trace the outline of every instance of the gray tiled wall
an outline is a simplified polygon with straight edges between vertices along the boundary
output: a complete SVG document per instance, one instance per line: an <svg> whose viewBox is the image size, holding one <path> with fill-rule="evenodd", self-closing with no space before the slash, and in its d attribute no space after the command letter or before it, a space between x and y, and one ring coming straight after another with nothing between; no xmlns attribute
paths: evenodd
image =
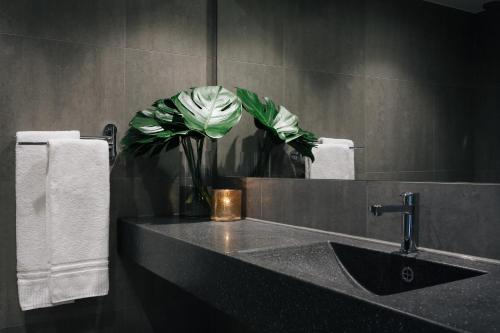
<svg viewBox="0 0 500 333"><path fill-rule="evenodd" d="M289 224L396 242L401 242L401 216L397 214L385 214L377 218L368 212L368 206L374 204L400 204L400 193L408 191L419 194L418 206L419 216L418 232L419 246L489 258L500 259L500 247L497 242L500 231L500 220L496 203L500 201L500 185L460 183L449 184L441 183L426 183L370 181L316 180L257 178L222 178L219 184L223 186L233 186L245 189L245 216Z"/></svg>
<svg viewBox="0 0 500 333"><path fill-rule="evenodd" d="M499 146L500 142L500 137L498 134L498 125L500 118L500 45L497 40L500 40L500 9L489 9L485 12L481 13L476 19L478 28L476 33L478 53L476 61L478 65L476 76L476 98L475 102L476 112L474 132L475 136L474 147L474 178L480 181L496 182L500 181L500 156L495 148Z"/></svg>
<svg viewBox="0 0 500 333"><path fill-rule="evenodd" d="M135 215L167 215L178 211L178 152L171 152L159 158L131 160L121 155L111 173L111 191L110 294L105 297L78 301L73 304L21 313L18 303L16 277L14 162L15 132L23 130L53 130L76 129L87 135L100 135L105 123L116 123L121 138L133 113L146 106L156 99L169 96L186 87L213 83L214 2L210 0L183 1L169 0L164 1L106 0L77 1L59 0L43 1L22 0L0 2L0 132L0 332L150 332L163 329L199 331L210 319L202 313L213 313L204 305L171 286L162 286L158 281L154 283L156 290L163 290L164 304L146 293L154 278L145 273L138 274L135 267L122 260L116 252L116 220L118 216ZM162 313L163 328L154 321L154 312Z"/></svg>
<svg viewBox="0 0 500 333"><path fill-rule="evenodd" d="M218 82L228 87L241 86L255 91L262 96L269 96L300 116L300 125L320 136L350 138L359 146L365 146L365 150L356 150L356 174L358 179L431 180L472 180L471 103L473 92L471 85L472 14L418 0L402 1L394 0L316 1L296 0L290 1L220 0L218 4ZM256 161L255 127L251 121L243 120L219 145L219 171L222 176L249 176Z"/></svg>

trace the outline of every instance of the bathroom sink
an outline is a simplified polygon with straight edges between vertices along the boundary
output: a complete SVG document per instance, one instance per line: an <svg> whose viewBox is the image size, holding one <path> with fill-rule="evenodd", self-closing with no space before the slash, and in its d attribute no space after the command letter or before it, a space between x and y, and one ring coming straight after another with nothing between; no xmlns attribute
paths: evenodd
<svg viewBox="0 0 500 333"><path fill-rule="evenodd" d="M404 255L398 252L385 252L332 242L323 242L292 247L248 251L239 255L255 263L299 277L314 280L328 281L342 288L353 285L366 291L378 295L389 295L469 278L485 274L484 272L463 267L419 259L418 254Z"/></svg>
<svg viewBox="0 0 500 333"><path fill-rule="evenodd" d="M473 277L481 275L486 273L462 267L444 264L418 259L411 255L403 255L398 252L389 253L376 251L337 243L330 243L339 261L349 276L367 290L378 295L387 295L431 286Z"/></svg>

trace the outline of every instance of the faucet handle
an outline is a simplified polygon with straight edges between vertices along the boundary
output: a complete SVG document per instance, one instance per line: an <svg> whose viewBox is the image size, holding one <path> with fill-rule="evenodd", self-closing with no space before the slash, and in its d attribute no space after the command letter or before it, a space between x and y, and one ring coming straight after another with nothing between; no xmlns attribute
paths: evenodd
<svg viewBox="0 0 500 333"><path fill-rule="evenodd" d="M399 195L402 197L404 206L405 205L411 205L409 206L415 205L415 200L417 193L409 192L404 192Z"/></svg>
<svg viewBox="0 0 500 333"><path fill-rule="evenodd" d="M382 214L381 210L382 206L377 204L376 205L372 205L369 207L369 211L374 215L377 216L381 216Z"/></svg>

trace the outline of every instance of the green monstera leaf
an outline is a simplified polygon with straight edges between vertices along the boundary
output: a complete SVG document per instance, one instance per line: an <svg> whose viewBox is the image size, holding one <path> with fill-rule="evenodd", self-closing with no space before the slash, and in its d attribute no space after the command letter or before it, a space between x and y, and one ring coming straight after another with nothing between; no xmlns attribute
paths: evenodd
<svg viewBox="0 0 500 333"><path fill-rule="evenodd" d="M242 109L241 102L234 93L220 86L207 86L194 88L187 91L183 91L171 99L179 111L182 115L185 123L188 128L199 132L211 138L217 139L223 137L232 127L238 123L241 117Z"/></svg>
<svg viewBox="0 0 500 333"><path fill-rule="evenodd" d="M263 104L257 94L242 88L237 88L237 95L243 104L243 108L255 118L255 123L257 127L272 133L277 139L290 145L303 155L310 158L314 162L314 156L311 149L316 146L317 140L316 136L312 133L301 129L298 124L298 117L289 111L283 106L278 106L270 99L266 97Z"/></svg>
<svg viewBox="0 0 500 333"><path fill-rule="evenodd" d="M121 142L124 151L137 155L142 155L149 152L153 155L157 154L165 149L167 150L176 147L179 143L178 137L190 134L195 135L190 129L185 126L182 114L176 109L174 104L171 99L162 99L157 101L150 107L137 113L132 119L129 124L130 127Z"/></svg>

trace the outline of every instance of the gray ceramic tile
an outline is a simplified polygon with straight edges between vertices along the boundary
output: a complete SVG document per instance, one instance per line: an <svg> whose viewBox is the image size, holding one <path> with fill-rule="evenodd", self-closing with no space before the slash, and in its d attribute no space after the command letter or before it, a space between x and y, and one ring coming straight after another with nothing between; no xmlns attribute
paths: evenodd
<svg viewBox="0 0 500 333"><path fill-rule="evenodd" d="M218 52L217 56L223 60L232 60L244 62L273 65L281 65L283 52L283 22L285 9L287 2L282 0L276 1L260 1L257 6L254 0L224 0L218 2Z"/></svg>
<svg viewBox="0 0 500 333"><path fill-rule="evenodd" d="M346 1L316 1L313 6L309 1L303 1L295 1L290 4L290 13L285 20L285 32L284 53L285 63L287 67L335 73L352 74L364 74L364 0Z"/></svg>
<svg viewBox="0 0 500 333"><path fill-rule="evenodd" d="M326 181L320 180L297 180L294 184L292 192L297 205L291 205L293 213L288 218L293 219L300 225L304 223L311 225L305 225L318 229L362 236L366 236L365 210L366 212L365 186L364 182L341 181L331 180ZM307 182L309 186L304 186L302 182ZM305 191L300 191L300 187L305 187Z"/></svg>
<svg viewBox="0 0 500 333"><path fill-rule="evenodd" d="M427 222L421 225L420 232L422 244L433 248L444 249L449 251L469 254L499 259L500 253L498 245L493 235L497 234L499 230L498 218L495 205L500 195L500 188L496 185L468 185L462 184L443 186L435 184L429 186L428 191L422 190L422 219ZM455 201L454 205L449 204L450 200Z"/></svg>
<svg viewBox="0 0 500 333"><path fill-rule="evenodd" d="M23 39L23 69L22 73L24 85L23 90L26 96L30 96L29 103L24 103L24 111L18 115L18 130L35 130L78 129L79 125L83 123L83 115L74 109L64 113L62 109L64 106L59 103L59 92L62 88L62 69L61 65L63 61L72 59L76 60L75 55L81 62L85 58L79 55L84 46L78 46L74 44L68 44L59 42ZM63 56L72 54L70 58Z"/></svg>
<svg viewBox="0 0 500 333"><path fill-rule="evenodd" d="M0 135L0 160L2 161L0 164L0 181L14 181L15 177L15 140L14 136L4 136Z"/></svg>
<svg viewBox="0 0 500 333"><path fill-rule="evenodd" d="M261 203L261 180L254 178L246 178L244 183L245 209L245 216L248 217L258 218L262 218Z"/></svg>
<svg viewBox="0 0 500 333"><path fill-rule="evenodd" d="M126 72L125 77L126 83L126 87L128 119L132 117L134 113L148 107L158 99L172 96L181 90L196 86L205 85L207 81L206 70L207 64L205 58L174 55L155 52L150 52L126 49Z"/></svg>
<svg viewBox="0 0 500 333"><path fill-rule="evenodd" d="M218 166L219 174L223 176L252 176L257 162L259 138L260 133L256 132L256 128L252 117L248 114L244 112L241 120L231 131L218 141ZM218 73L219 81L218 83L230 89L236 87L240 87L248 89L258 94L261 98L265 97L269 97L277 103L282 103L283 72L281 67L247 64L230 61L219 61Z"/></svg>
<svg viewBox="0 0 500 333"><path fill-rule="evenodd" d="M102 135L102 131L105 125L111 123L115 124L118 128L117 139L121 140L127 128L129 119L125 118L126 112L125 83L124 73L125 67L124 49L106 48L97 48L92 56L95 60L95 67L91 68L92 89L83 93L78 86L71 85L71 90L66 93L73 100L78 98L72 96L75 91L85 96L89 94L89 99L95 99L93 110L83 110L83 123L80 129L89 135ZM80 79L85 78L86 72L81 74ZM83 67L88 67L84 63Z"/></svg>
<svg viewBox="0 0 500 333"><path fill-rule="evenodd" d="M167 52L179 54L194 55L202 57L206 57L208 44L212 41L209 37L208 16L209 12L207 8L209 1L203 0L190 1L172 0L165 1L157 0L150 0L146 1L136 0L127 1L127 12L126 45L129 48Z"/></svg>
<svg viewBox="0 0 500 333"><path fill-rule="evenodd" d="M261 179L262 203L262 218L283 223L362 236L366 235L365 226L366 211L365 182L340 181L330 180L270 179Z"/></svg>
<svg viewBox="0 0 500 333"><path fill-rule="evenodd" d="M476 169L475 168L474 173L472 176L474 180L474 182L489 183L500 183L500 171L496 170L481 170Z"/></svg>
<svg viewBox="0 0 500 333"><path fill-rule="evenodd" d="M354 150L355 173L355 180L364 180L366 179L365 154L366 156L364 145L363 148Z"/></svg>
<svg viewBox="0 0 500 333"><path fill-rule="evenodd" d="M218 62L218 83L230 89L238 87L244 88L253 91L261 97L268 97L272 99L277 103L283 103L283 88L284 80L282 67L278 66L263 65L255 64L243 63L235 61L228 61L221 59Z"/></svg>
<svg viewBox="0 0 500 333"><path fill-rule="evenodd" d="M500 143L500 134L496 126L500 120L500 115L497 113L500 108L500 100L498 97L500 93L500 86L485 86L480 88L476 92L476 102L474 112L474 132L473 136L474 140L474 169L476 180L485 181L494 181L498 179L495 176L500 169L500 158L497 152L490 147L497 147Z"/></svg>
<svg viewBox="0 0 500 333"><path fill-rule="evenodd" d="M441 182L481 182L481 181L474 178L474 170L458 170L438 170L434 171L434 181ZM498 183L500 181L490 181L488 182ZM413 179L407 179L405 180L413 181ZM489 181L483 180L482 182L487 182Z"/></svg>
<svg viewBox="0 0 500 333"><path fill-rule="evenodd" d="M447 83L468 82L467 64L468 59L468 51L471 47L469 31L470 27L469 16L458 11L445 10L444 7L417 1L407 3L402 7L398 1L393 0L384 2L376 1L366 1L366 10L365 34L366 40L366 74L375 77ZM422 50L431 53L433 57L422 57Z"/></svg>
<svg viewBox="0 0 500 333"><path fill-rule="evenodd" d="M288 206L296 203L294 202L287 201L287 195L290 190L293 183L293 179L267 179L261 178L261 215L262 219L275 222L288 223L285 220L285 212Z"/></svg>
<svg viewBox="0 0 500 333"><path fill-rule="evenodd" d="M79 129L82 133L91 132L87 135L101 135L102 129L107 121L124 125L118 121L122 116L124 104L123 99L123 54L119 49L98 48L90 46L50 41L23 39L23 79L25 83L23 93L31 98L18 101L24 111L17 114L18 130L52 130Z"/></svg>
<svg viewBox="0 0 500 333"><path fill-rule="evenodd" d="M285 106L292 112L296 113L299 117L299 125L303 128L313 132L319 137L343 138L352 139L356 145L363 146L365 129L364 122L364 79L343 75L338 75L307 71L287 70L285 84Z"/></svg>
<svg viewBox="0 0 500 333"><path fill-rule="evenodd" d="M14 314L12 305L17 299L14 294L17 290L15 282L16 275L15 270L16 265L15 250L15 202L14 181L0 181L0 209L2 212L0 222L0 249L4 255L0 263L0 329L16 324L16 320L12 318Z"/></svg>
<svg viewBox="0 0 500 333"><path fill-rule="evenodd" d="M435 87L438 91L436 101L437 104L434 140L435 152L435 159L434 170L458 170L471 171L473 167L473 127L474 125L473 118L475 111L472 103L474 90L470 89L457 87ZM462 179L464 181L473 179Z"/></svg>
<svg viewBox="0 0 500 333"><path fill-rule="evenodd" d="M259 133L255 127L253 117L244 113L239 123L228 133L222 138L218 140L218 152L217 156L218 162L218 174L222 176L253 176L258 160L259 139L258 138Z"/></svg>
<svg viewBox="0 0 500 333"><path fill-rule="evenodd" d="M434 106L435 97L433 87L429 85L412 83L396 80L374 79L366 79L365 98L366 144L365 154L366 164L366 172L422 171L433 171L433 125L435 121Z"/></svg>
<svg viewBox="0 0 500 333"><path fill-rule="evenodd" d="M19 75L22 71L22 42L21 38L10 36L0 36L0 65L4 71L0 79L0 102L2 106L0 113L0 133L4 136L14 136L16 128L16 119L18 107L17 106L18 102L22 97L22 75Z"/></svg>
<svg viewBox="0 0 500 333"><path fill-rule="evenodd" d="M2 212L0 220L0 239L1 243L0 248L3 254L2 262L0 265L0 284L1 288L0 295L0 301L2 304L0 307L5 318L0 317L0 327L18 326L24 323L24 315L21 311L18 299L16 273L16 245L15 186L13 181L7 182L0 182L0 209Z"/></svg>
<svg viewBox="0 0 500 333"><path fill-rule="evenodd" d="M118 215L121 217L126 216L164 216L173 214L178 212L179 198L178 190L179 186L177 179L167 178L149 177L145 176L140 178L119 178L115 179L119 186L121 195Z"/></svg>
<svg viewBox="0 0 500 333"><path fill-rule="evenodd" d="M382 77L396 78L400 76L397 65L390 64L399 64L397 61L401 62L408 58L404 53L402 42L405 40L403 36L404 32L398 33L396 29L401 29L397 21L402 14L398 12L399 7L394 5L395 1L377 2L373 2L369 1L366 7L366 74L371 76Z"/></svg>
<svg viewBox="0 0 500 333"><path fill-rule="evenodd" d="M433 181L442 181L440 177L445 177L445 174L438 174L434 171L430 170L431 171L413 171L379 172L370 172L366 173L366 180L381 180L404 181L422 181L426 182Z"/></svg>
<svg viewBox="0 0 500 333"><path fill-rule="evenodd" d="M149 155L137 157L124 153L119 154L111 173L111 177L140 177L144 176L151 177L160 177L175 178L179 176L180 168L180 160L181 154L178 147L175 147L168 151L162 151L159 155L153 156L149 156Z"/></svg>
<svg viewBox="0 0 500 333"><path fill-rule="evenodd" d="M179 91L194 86L206 85L206 59L197 57L183 56L133 50L126 50L126 73L125 78L126 82L127 108L124 122L128 122L136 112L147 107L160 98L170 97ZM173 178L177 176L179 171L179 151L175 148L167 153L162 153L160 157L152 158L128 158L123 154L120 158L116 174L129 177L134 177L144 173L152 173L157 176Z"/></svg>
<svg viewBox="0 0 500 333"><path fill-rule="evenodd" d="M0 4L0 32L46 39L60 40L105 46L124 47L125 1L116 0L67 1L63 0L45 1L35 1L24 0Z"/></svg>
<svg viewBox="0 0 500 333"><path fill-rule="evenodd" d="M474 67L477 71L477 77L479 83L486 84L500 84L500 65L499 61L500 57L500 47L497 42L500 37L500 28L498 24L498 14L493 11L489 12L484 12L477 15L476 36L476 47L475 51L477 55L477 62Z"/></svg>
<svg viewBox="0 0 500 333"><path fill-rule="evenodd" d="M498 232L497 218L493 202L499 199L500 189L498 185L451 184L377 182L368 182L367 193L368 204L391 204L400 202L399 193L409 191L419 193L419 218L418 233L420 246L449 251L493 258L499 258L498 246L492 235ZM377 218L367 212L367 228L369 237L399 242L401 238L401 214L385 214Z"/></svg>

